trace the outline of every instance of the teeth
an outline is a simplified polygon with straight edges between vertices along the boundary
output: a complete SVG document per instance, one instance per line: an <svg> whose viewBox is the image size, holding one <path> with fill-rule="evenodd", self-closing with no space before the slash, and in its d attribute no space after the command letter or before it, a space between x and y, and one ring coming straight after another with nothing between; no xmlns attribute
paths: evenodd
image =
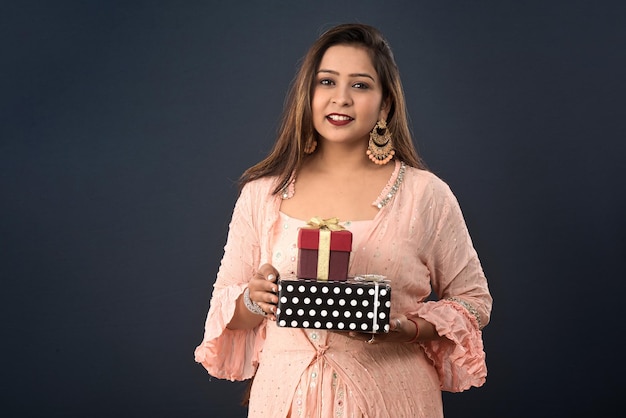
<svg viewBox="0 0 626 418"><path fill-rule="evenodd" d="M348 116L334 115L329 115L328 117L333 120L336 121L347 121L352 119L352 118Z"/></svg>

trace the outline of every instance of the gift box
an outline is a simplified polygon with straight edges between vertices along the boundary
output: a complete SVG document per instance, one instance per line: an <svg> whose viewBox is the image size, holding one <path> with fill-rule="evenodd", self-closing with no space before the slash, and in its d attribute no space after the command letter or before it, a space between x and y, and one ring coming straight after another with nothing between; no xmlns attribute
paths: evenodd
<svg viewBox="0 0 626 418"><path fill-rule="evenodd" d="M336 218L327 219L313 218L307 224L311 227L300 228L298 232L298 253L297 278L337 281L345 281L348 276L348 268L352 243L352 233L339 225Z"/></svg>
<svg viewBox="0 0 626 418"><path fill-rule="evenodd" d="M377 275L375 281L367 277L360 276L341 281L332 281L324 282L307 279L290 278L279 280L278 285L277 325L281 327L324 329L338 331L354 331L368 333L389 332L389 321L391 302L391 287L389 281Z"/></svg>

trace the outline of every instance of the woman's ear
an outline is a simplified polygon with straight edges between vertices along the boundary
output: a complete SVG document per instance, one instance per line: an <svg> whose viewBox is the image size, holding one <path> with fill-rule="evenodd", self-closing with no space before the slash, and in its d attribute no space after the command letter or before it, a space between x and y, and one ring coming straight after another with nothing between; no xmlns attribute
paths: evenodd
<svg viewBox="0 0 626 418"><path fill-rule="evenodd" d="M380 111L379 116L379 120L383 120L387 121L387 118L389 114L391 105L391 100L388 98L384 99L383 100Z"/></svg>

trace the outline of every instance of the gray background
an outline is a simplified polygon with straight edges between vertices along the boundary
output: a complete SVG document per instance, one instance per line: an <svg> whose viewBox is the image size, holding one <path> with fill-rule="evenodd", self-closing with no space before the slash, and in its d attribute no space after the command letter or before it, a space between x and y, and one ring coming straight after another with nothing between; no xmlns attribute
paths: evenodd
<svg viewBox="0 0 626 418"><path fill-rule="evenodd" d="M458 197L490 283L495 301L492 321L484 335L490 377L484 387L459 394L445 394L446 417L567 417L595 415L599 408L623 404L623 323L626 195L624 181L625 130L626 8L620 1L348 1L169 2L157 1L14 1L0 5L0 260L2 324L0 406L4 416L36 417L199 417L246 416L238 403L244 385L210 378L193 360L193 350L199 342L241 172L264 156L273 140L288 85L304 52L322 30L341 22L362 22L378 26L389 39L401 70L416 144L432 171L448 182Z"/></svg>

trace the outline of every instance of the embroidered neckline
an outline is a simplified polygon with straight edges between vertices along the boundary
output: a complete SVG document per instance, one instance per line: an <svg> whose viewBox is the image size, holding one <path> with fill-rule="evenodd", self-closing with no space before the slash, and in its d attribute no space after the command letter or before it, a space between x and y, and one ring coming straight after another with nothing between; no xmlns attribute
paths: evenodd
<svg viewBox="0 0 626 418"><path fill-rule="evenodd" d="M397 192L403 180L406 169L406 164L403 162L398 162L396 159L396 166L388 182L372 205L378 207L376 208L381 209L389 203ZM296 178L294 174L288 184L281 190L280 195L283 200L287 200L295 195L295 182Z"/></svg>
<svg viewBox="0 0 626 418"><path fill-rule="evenodd" d="M372 204L379 209L381 209L388 204L397 192L400 186L403 181L405 172L406 170L406 166L404 162L400 162L399 165L396 161L396 167L389 180L387 184L379 196Z"/></svg>
<svg viewBox="0 0 626 418"><path fill-rule="evenodd" d="M291 178L289 182L280 192L281 197L284 201L294 196L295 192L295 173Z"/></svg>

